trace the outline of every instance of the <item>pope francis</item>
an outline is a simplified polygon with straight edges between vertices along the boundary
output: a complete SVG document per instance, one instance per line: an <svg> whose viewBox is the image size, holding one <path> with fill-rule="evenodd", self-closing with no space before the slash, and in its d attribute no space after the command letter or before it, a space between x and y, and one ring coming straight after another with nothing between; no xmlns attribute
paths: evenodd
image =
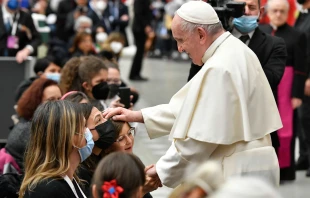
<svg viewBox="0 0 310 198"><path fill-rule="evenodd" d="M278 185L279 181L279 167L276 154L271 144L270 133L279 129L282 125L276 104L270 87L257 57L250 49L239 40L223 29L220 21L214 9L208 4L202 1L190 1L181 6L177 11L172 23L172 30L173 36L176 41L180 52L186 52L195 64L204 65L197 75L176 93L171 99L169 103L136 111L132 111L122 108L110 109L103 113L106 118L113 117L114 120L120 120L132 122L144 122L150 138L154 138L167 135L173 140L171 146L165 154L148 173L157 173L162 183L169 187L176 187L182 180L185 170L189 165L194 166L209 160L215 161L221 168L223 174L218 176L225 179L231 176L245 175L258 176L268 180L271 184Z"/></svg>

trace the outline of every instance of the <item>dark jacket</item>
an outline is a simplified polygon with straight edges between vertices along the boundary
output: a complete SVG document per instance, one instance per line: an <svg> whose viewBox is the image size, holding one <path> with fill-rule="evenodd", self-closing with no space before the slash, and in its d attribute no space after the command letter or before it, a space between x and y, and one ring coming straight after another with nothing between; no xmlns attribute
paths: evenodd
<svg viewBox="0 0 310 198"><path fill-rule="evenodd" d="M144 32L146 26L149 26L151 23L152 17L152 13L150 7L150 0L135 0L134 3L134 15L133 26L132 28L134 32Z"/></svg>
<svg viewBox="0 0 310 198"><path fill-rule="evenodd" d="M18 28L15 35L18 37L19 41L19 48L17 49L8 49L8 55L10 56L14 56L18 53L17 52L23 49L28 45L31 45L35 51L31 54L36 56L38 47L41 43L41 37L34 25L31 15L23 11L19 11L20 15L19 19L18 20L18 25L22 25L29 29L31 33L30 38L28 38L27 33ZM4 56L5 52L5 49L7 49L7 40L8 38L11 34L11 30L9 31L6 30L6 27L4 23L3 15L1 5L0 7L0 56Z"/></svg>
<svg viewBox="0 0 310 198"><path fill-rule="evenodd" d="M294 75L292 91L292 97L302 99L304 95L304 89L305 81L307 77L307 73L306 60L307 60L306 53L307 46L306 45L306 38L305 34L288 25L289 24L285 24L279 27L276 30L273 35L278 37L283 38L286 44L287 53L286 66L293 66L294 70ZM261 30L268 34L272 34L273 28L269 25L264 25L260 26Z"/></svg>
<svg viewBox="0 0 310 198"><path fill-rule="evenodd" d="M37 184L35 188L31 191L27 189L25 193L24 198L57 198L76 198L68 183L63 179L58 179L54 178L56 179L47 179L42 181ZM76 190L79 197L83 197L82 196L75 182L73 180L73 184Z"/></svg>
<svg viewBox="0 0 310 198"><path fill-rule="evenodd" d="M300 13L296 21L295 26L296 29L304 33L305 33L306 37L307 47L307 53L306 51L307 57L307 66L308 78L310 78L310 21L310 9L308 9L308 13Z"/></svg>
<svg viewBox="0 0 310 198"><path fill-rule="evenodd" d="M8 153L14 158L20 168L23 173L24 171L24 156L26 149L28 143L30 138L30 127L31 123L21 118L20 120L14 127L9 134L5 148Z"/></svg>

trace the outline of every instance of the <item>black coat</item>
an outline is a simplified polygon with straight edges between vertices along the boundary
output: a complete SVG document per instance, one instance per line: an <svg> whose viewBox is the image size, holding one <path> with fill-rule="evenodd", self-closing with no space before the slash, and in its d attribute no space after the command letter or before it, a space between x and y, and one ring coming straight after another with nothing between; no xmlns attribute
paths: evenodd
<svg viewBox="0 0 310 198"><path fill-rule="evenodd" d="M23 31L22 32L20 28L17 28L16 35L19 39L19 48L17 49L9 49L8 52L9 56L14 56L18 53L17 52L23 49L28 45L30 45L33 47L34 51L32 55L36 55L37 51L37 47L41 44L41 37L34 25L31 15L23 11L19 11L20 15L19 19L18 20L18 25L23 25L27 27L30 30L31 34L31 38L28 38L27 33ZM7 32L6 29L4 22L3 15L1 7L0 8L0 56L4 56L5 49L7 48L7 39L10 34L11 36L11 31Z"/></svg>
<svg viewBox="0 0 310 198"><path fill-rule="evenodd" d="M65 28L64 27L66 26L68 13L69 13L75 9L76 8L76 4L74 0L68 0L64 1L61 1L59 4L58 9L56 15L57 15L56 28L56 36L60 39L66 41L67 41L68 37L71 37L70 32L67 32Z"/></svg>
<svg viewBox="0 0 310 198"><path fill-rule="evenodd" d="M292 97L302 99L304 95L304 86L307 75L306 59L307 61L306 52L307 47L306 42L306 35L292 27L285 23L285 25L278 27L274 35L278 37L283 38L286 44L287 53L286 66L293 66L294 70L294 77L293 84ZM269 25L260 25L261 30L268 34L272 34L273 28Z"/></svg>
<svg viewBox="0 0 310 198"><path fill-rule="evenodd" d="M304 33L305 33L307 41L306 40L307 46L307 53L306 51L307 57L307 66L308 74L309 74L308 78L310 78L310 21L310 9L308 9L308 13L300 13L296 21L295 26L296 29Z"/></svg>
<svg viewBox="0 0 310 198"><path fill-rule="evenodd" d="M150 0L135 0L134 3L134 15L133 26L132 28L134 32L144 32L146 26L150 26L151 24L152 16L152 12L150 8Z"/></svg>
<svg viewBox="0 0 310 198"><path fill-rule="evenodd" d="M102 18L98 18L100 17L96 14L96 12L91 8L90 7L87 13L87 16L91 19L93 23L92 27L92 32L95 33L97 28L99 27L103 27L108 35L112 30L111 24L109 20L109 15L108 6L103 13L102 16Z"/></svg>

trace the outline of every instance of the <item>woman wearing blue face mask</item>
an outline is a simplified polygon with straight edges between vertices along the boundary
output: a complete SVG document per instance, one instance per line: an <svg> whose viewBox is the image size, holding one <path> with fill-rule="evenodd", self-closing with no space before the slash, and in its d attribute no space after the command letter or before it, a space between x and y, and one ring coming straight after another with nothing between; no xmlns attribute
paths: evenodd
<svg viewBox="0 0 310 198"><path fill-rule="evenodd" d="M19 198L35 198L39 197L52 198L58 197L65 198L86 198L78 183L80 179L74 174L80 163L86 159L91 154L94 144L90 130L85 127L85 119L78 105L67 101L58 101L56 102L48 102L40 106L36 111L32 121L31 132L31 136L25 158L25 175L19 193Z"/></svg>

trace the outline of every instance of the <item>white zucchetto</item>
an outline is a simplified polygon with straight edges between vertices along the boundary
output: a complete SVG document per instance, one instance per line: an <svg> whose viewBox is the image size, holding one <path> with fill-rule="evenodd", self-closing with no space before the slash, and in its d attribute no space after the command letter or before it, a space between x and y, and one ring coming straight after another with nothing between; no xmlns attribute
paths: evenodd
<svg viewBox="0 0 310 198"><path fill-rule="evenodd" d="M197 24L207 24L207 25L211 24L215 24L219 22L220 21L217 15L217 14L210 4L207 3L202 1L189 1L181 6L176 12L178 16L179 16L186 21Z"/></svg>

